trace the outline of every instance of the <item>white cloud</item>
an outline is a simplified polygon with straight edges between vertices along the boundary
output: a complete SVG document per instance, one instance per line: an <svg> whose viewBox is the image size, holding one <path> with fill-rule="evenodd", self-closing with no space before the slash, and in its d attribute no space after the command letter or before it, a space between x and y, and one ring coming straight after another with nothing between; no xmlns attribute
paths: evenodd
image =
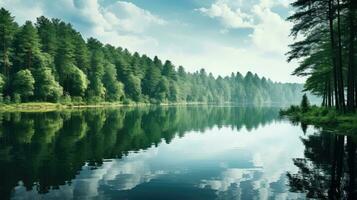
<svg viewBox="0 0 357 200"><path fill-rule="evenodd" d="M253 44L261 50L266 52L270 52L277 53L282 55L288 51L288 44L290 44L292 40L289 36L290 30L292 28L292 24L283 19L281 16L276 13L272 12L270 8L265 4L267 4L264 0L259 4L254 6L252 11L261 21L255 25L253 33L250 35L252 39Z"/></svg>
<svg viewBox="0 0 357 200"><path fill-rule="evenodd" d="M260 126L252 131L242 128L239 132L227 126L220 128L216 126L201 133L194 131L187 132L184 137L175 137L170 144L163 142L157 146L138 152L131 152L125 157L119 160L115 159L110 162L104 162L102 166L95 170L91 170L89 166L84 167L72 182L72 184L60 186L58 190L54 190L46 194L38 194L36 187L27 192L23 186L16 187L12 198L17 199L24 197L31 199L49 199L60 196L71 200L74 195L82 199L94 198L99 200L104 194L102 187L109 187L115 191L132 189L139 185L161 177L169 177L173 174L184 177L191 176L187 163L196 163L196 165L190 165L192 171L206 165L208 161L215 161L211 169L219 170L220 174L208 177L199 173L192 176L196 187L203 188L209 187L218 193L230 190L230 186L234 186L238 189L242 181L254 181L254 190L259 191L260 199L264 199L271 192L270 183L278 181L288 171L293 173L297 170L291 159L303 157L304 145L300 141L300 134L286 134L301 132L300 127L292 126L287 122L282 121ZM260 173L259 178L254 177L254 173ZM312 134L315 130L309 129L308 134ZM238 161L241 165L236 166ZM275 138L283 138L278 140Z"/></svg>
<svg viewBox="0 0 357 200"><path fill-rule="evenodd" d="M261 0L256 4L252 5L250 11L246 13L242 12L239 7L235 9L232 7L238 6L231 3L232 1L218 0L208 8L199 8L198 11L212 18L219 18L225 29L222 30L242 28L252 28L254 32L250 35L252 43L258 50L267 53L275 53L281 55L287 52L289 43L291 43L291 39L289 37L290 30L292 26L290 22L288 22L279 15L271 10L274 6L280 5L285 7L288 6L291 0L281 0L277 1L267 0ZM239 4L240 5L244 4L243 0L241 0ZM225 34L228 31L224 31Z"/></svg>
<svg viewBox="0 0 357 200"><path fill-rule="evenodd" d="M28 20L34 21L39 16L43 15L43 11L41 7L36 1L37 0L30 0L23 2L25 1L19 0L0 0L0 7L4 7L9 10L11 11L13 16L15 15L16 17L16 21L22 24L23 23ZM31 9L28 8L30 7Z"/></svg>
<svg viewBox="0 0 357 200"><path fill-rule="evenodd" d="M165 25L166 21L157 16L156 16L145 10L138 7L134 3L126 2L119 1L115 3L104 9L104 15L108 21L110 21L113 27L114 27L119 31L126 31L136 33L141 33L145 31L149 27L153 25Z"/></svg>
<svg viewBox="0 0 357 200"><path fill-rule="evenodd" d="M253 19L247 14L243 12L238 8L235 11L226 4L217 2L217 3L212 4L210 8L200 8L196 10L212 18L216 18L220 19L223 25L227 28L249 28L253 27Z"/></svg>

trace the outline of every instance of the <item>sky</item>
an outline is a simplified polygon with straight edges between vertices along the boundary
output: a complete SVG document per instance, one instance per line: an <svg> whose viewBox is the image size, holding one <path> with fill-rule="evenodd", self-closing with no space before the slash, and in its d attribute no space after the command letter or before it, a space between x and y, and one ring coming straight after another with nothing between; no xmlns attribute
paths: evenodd
<svg viewBox="0 0 357 200"><path fill-rule="evenodd" d="M126 48L132 52L138 52L152 57L156 55L162 60L171 60L176 66L183 65L187 71L193 72L202 68L216 75L229 75L233 72L239 72L244 74L250 71L279 82L303 82L304 79L290 75L297 66L297 62L287 63L285 53L289 50L288 46L293 40L289 35L292 24L285 20L292 10L288 4L293 0L0 0L0 6L10 10L16 21L22 25L27 19L35 22L37 17L43 15L49 18L59 18L72 24L75 29L82 33L85 38L94 37L105 43Z"/></svg>

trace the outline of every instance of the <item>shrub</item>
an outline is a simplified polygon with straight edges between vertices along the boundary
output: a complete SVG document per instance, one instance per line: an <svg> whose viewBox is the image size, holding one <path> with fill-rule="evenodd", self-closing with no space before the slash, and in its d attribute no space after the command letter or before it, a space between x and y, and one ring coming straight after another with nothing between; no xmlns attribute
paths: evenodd
<svg viewBox="0 0 357 200"><path fill-rule="evenodd" d="M13 102L16 103L21 103L21 95L17 93L15 93L13 98Z"/></svg>

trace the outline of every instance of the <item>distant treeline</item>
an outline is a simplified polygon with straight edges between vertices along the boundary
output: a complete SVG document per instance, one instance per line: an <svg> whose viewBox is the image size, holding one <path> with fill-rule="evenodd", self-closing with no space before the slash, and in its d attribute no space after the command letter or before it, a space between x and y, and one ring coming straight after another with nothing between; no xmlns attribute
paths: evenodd
<svg viewBox="0 0 357 200"><path fill-rule="evenodd" d="M248 103L286 103L297 102L300 98L303 85L299 84L288 84L276 83L249 72L244 76L239 73L224 77L215 77L203 69L193 73L186 72L182 66L176 67L169 61L162 62L157 56L152 59L145 55L141 55L136 52L132 54L128 50L102 43L94 38L90 38L86 41L71 25L58 19L48 19L42 16L38 18L35 24L29 21L20 27L16 22L10 12L1 7L0 17L0 101L7 103L14 102L42 101L67 103L74 102L92 103L105 101L126 103L135 102L157 103L178 102L225 102Z"/></svg>

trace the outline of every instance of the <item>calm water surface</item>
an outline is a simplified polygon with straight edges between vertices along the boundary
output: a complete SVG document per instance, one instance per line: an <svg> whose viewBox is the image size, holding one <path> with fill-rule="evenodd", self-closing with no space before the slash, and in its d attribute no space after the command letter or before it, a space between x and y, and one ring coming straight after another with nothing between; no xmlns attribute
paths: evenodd
<svg viewBox="0 0 357 200"><path fill-rule="evenodd" d="M355 199L356 151L356 138L330 133L293 123L278 117L279 108L262 107L256 108L205 106L171 107L97 109L40 113L0 113L0 199L179 199L304 199L308 198L325 199Z"/></svg>

